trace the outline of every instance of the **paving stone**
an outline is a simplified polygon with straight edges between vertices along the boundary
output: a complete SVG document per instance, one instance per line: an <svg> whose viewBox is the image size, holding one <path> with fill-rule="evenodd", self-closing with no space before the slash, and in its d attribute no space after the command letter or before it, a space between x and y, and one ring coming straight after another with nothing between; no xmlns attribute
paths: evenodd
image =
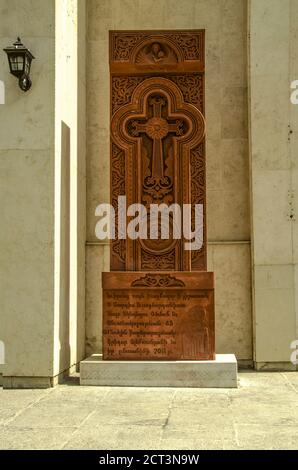
<svg viewBox="0 0 298 470"><path fill-rule="evenodd" d="M240 387L236 389L197 389L102 387L80 387L70 382L49 390L0 390L0 449L109 449L114 450L129 449L182 449L186 450L219 449L298 449L298 424L298 373L252 372L239 372Z"/></svg>
<svg viewBox="0 0 298 470"><path fill-rule="evenodd" d="M162 427L138 426L109 426L91 428L85 426L79 429L68 443L63 447L66 449L78 449L99 450L104 449L115 450L160 449L159 444L161 439Z"/></svg>
<svg viewBox="0 0 298 470"><path fill-rule="evenodd" d="M32 407L26 409L20 414L15 417L11 423L15 427L25 427L29 425L31 428L60 427L72 427L79 426L88 416L93 410L85 407L82 402L82 406L74 406L67 402L65 403L61 403L60 406L49 406L46 404L38 404Z"/></svg>
<svg viewBox="0 0 298 470"><path fill-rule="evenodd" d="M151 426L162 426L166 421L168 414L168 408L158 403L154 406L150 404L144 404L141 406L131 403L125 404L121 403L119 404L115 404L110 407L106 405L99 406L86 420L83 426L91 426L89 427L108 425L120 425Z"/></svg>
<svg viewBox="0 0 298 470"><path fill-rule="evenodd" d="M291 426L253 425L237 425L237 435L240 449L257 450L298 450L298 438L297 425Z"/></svg>
<svg viewBox="0 0 298 470"><path fill-rule="evenodd" d="M75 432L75 428L64 427L56 428L51 428L47 427L38 429L30 427L28 422L28 426L24 427L0 427L0 450L49 450L60 449L66 441L70 439L71 435Z"/></svg>
<svg viewBox="0 0 298 470"><path fill-rule="evenodd" d="M23 408L28 406L32 404L46 396L52 391L48 390L12 390L14 389L8 390L4 390L0 387L0 409L3 409L7 407L19 408Z"/></svg>

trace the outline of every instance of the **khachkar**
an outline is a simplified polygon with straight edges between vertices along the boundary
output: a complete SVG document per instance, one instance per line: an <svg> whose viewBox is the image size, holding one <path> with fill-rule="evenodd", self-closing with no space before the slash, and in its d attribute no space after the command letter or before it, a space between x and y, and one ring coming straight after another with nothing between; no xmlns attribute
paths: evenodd
<svg viewBox="0 0 298 470"><path fill-rule="evenodd" d="M116 213L116 239L111 242L111 273L103 273L103 359L108 360L209 360L215 358L214 314L214 294L213 273L207 272L206 245L206 216L204 88L204 30L191 31L122 31L110 33L111 111L111 201ZM149 209L152 204L180 205L191 204L192 226L194 222L194 209L196 204L204 205L203 243L200 249L193 251L185 250L185 239L173 237L175 218L170 218L168 239L132 239L119 237L118 198L125 195L127 206L134 204L143 204L148 211L148 225L150 221Z"/></svg>

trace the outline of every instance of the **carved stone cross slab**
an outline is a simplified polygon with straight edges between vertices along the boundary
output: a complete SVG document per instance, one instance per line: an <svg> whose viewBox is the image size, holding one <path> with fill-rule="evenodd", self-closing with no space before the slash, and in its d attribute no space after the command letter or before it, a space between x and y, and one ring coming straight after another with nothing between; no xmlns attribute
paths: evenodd
<svg viewBox="0 0 298 470"><path fill-rule="evenodd" d="M204 30L189 31L110 31L111 113L111 201L117 215L118 211L118 197L125 195L127 199L127 206L138 203L149 209L151 204L178 205L182 208L184 204L191 204L193 229L195 204L203 204L204 222L202 247L194 251L184 250L185 238L177 239L173 236L174 220L170 217L169 239L163 239L158 225L158 239L117 239L111 241L111 273L103 273L103 332L104 360L131 359L139 360L214 359L214 308L213 273L207 273L206 240L206 175L205 152L204 85ZM118 222L116 218L116 234Z"/></svg>

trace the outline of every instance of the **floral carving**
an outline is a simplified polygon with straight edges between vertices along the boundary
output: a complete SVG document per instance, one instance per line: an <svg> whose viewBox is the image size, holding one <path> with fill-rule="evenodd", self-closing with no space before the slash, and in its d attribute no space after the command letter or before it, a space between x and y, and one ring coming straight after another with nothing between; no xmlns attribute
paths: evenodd
<svg viewBox="0 0 298 470"><path fill-rule="evenodd" d="M114 33L113 38L114 43L113 48L113 59L116 61L128 61L132 50L137 43L143 38L143 34L136 34L132 33L126 35Z"/></svg>
<svg viewBox="0 0 298 470"><path fill-rule="evenodd" d="M113 180L111 199L112 197L112 205L115 211L115 223L118 228L118 196L125 194L125 153L114 144L112 146L112 160L111 162L112 166L111 170L112 174L112 182ZM125 240L113 240L112 243L112 253L118 258L120 262L125 263Z"/></svg>
<svg viewBox="0 0 298 470"><path fill-rule="evenodd" d="M160 255L156 255L150 254L143 250L141 250L141 254L142 258L141 265L142 269L147 270L174 270L175 268L175 251L173 250L170 252L166 254Z"/></svg>
<svg viewBox="0 0 298 470"><path fill-rule="evenodd" d="M183 287L186 285L183 281L176 278L168 274L164 275L158 274L146 274L145 276L132 282L132 287L155 287L153 288L159 287L163 288L164 287Z"/></svg>
<svg viewBox="0 0 298 470"><path fill-rule="evenodd" d="M203 143L196 148L191 151L191 193L192 215L192 230L194 230L195 218L195 204L205 204L205 164L204 147ZM192 265L197 269L206 269L204 251L204 245L200 250L192 251ZM204 236L205 239L205 233Z"/></svg>
<svg viewBox="0 0 298 470"><path fill-rule="evenodd" d="M196 149L191 150L191 202L194 206L194 204L204 204L205 186L205 168L204 147L202 143Z"/></svg>
<svg viewBox="0 0 298 470"><path fill-rule="evenodd" d="M128 76L122 77L112 77L112 113L113 113L122 106L130 102L131 95L138 84L142 82L146 77L126 77Z"/></svg>
<svg viewBox="0 0 298 470"><path fill-rule="evenodd" d="M149 119L147 125L147 135L153 139L161 139L165 137L168 134L169 130L169 126L166 120L162 118L156 117L152 117L154 118Z"/></svg>
<svg viewBox="0 0 298 470"><path fill-rule="evenodd" d="M155 64L172 63L177 63L178 58L176 53L182 54L182 59L186 61L193 61L198 60L203 61L203 31L191 32L180 32L175 34L165 31L161 34L152 34L146 32L115 32L111 33L112 46L111 51L111 57L113 61L120 62L131 62L134 52L138 52L135 58L136 63L141 64L151 63Z"/></svg>
<svg viewBox="0 0 298 470"><path fill-rule="evenodd" d="M186 75L172 76L171 80L175 82L181 91L183 95L185 102L193 104L197 106L202 112L204 109L204 97L203 78L203 74L190 74Z"/></svg>
<svg viewBox="0 0 298 470"><path fill-rule="evenodd" d="M198 33L181 33L176 35L172 35L172 39L179 45L182 50L184 54L184 60L203 60L203 50L202 33Z"/></svg>

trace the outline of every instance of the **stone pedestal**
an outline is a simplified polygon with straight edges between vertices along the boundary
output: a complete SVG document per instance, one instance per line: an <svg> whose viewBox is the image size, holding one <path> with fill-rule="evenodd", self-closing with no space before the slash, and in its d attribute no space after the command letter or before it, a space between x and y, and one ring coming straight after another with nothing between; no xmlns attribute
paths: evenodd
<svg viewBox="0 0 298 470"><path fill-rule="evenodd" d="M237 362L234 354L217 354L215 360L199 361L108 361L104 361L101 355L94 355L81 362L80 375L80 385L143 387L177 387L212 388L237 388Z"/></svg>

